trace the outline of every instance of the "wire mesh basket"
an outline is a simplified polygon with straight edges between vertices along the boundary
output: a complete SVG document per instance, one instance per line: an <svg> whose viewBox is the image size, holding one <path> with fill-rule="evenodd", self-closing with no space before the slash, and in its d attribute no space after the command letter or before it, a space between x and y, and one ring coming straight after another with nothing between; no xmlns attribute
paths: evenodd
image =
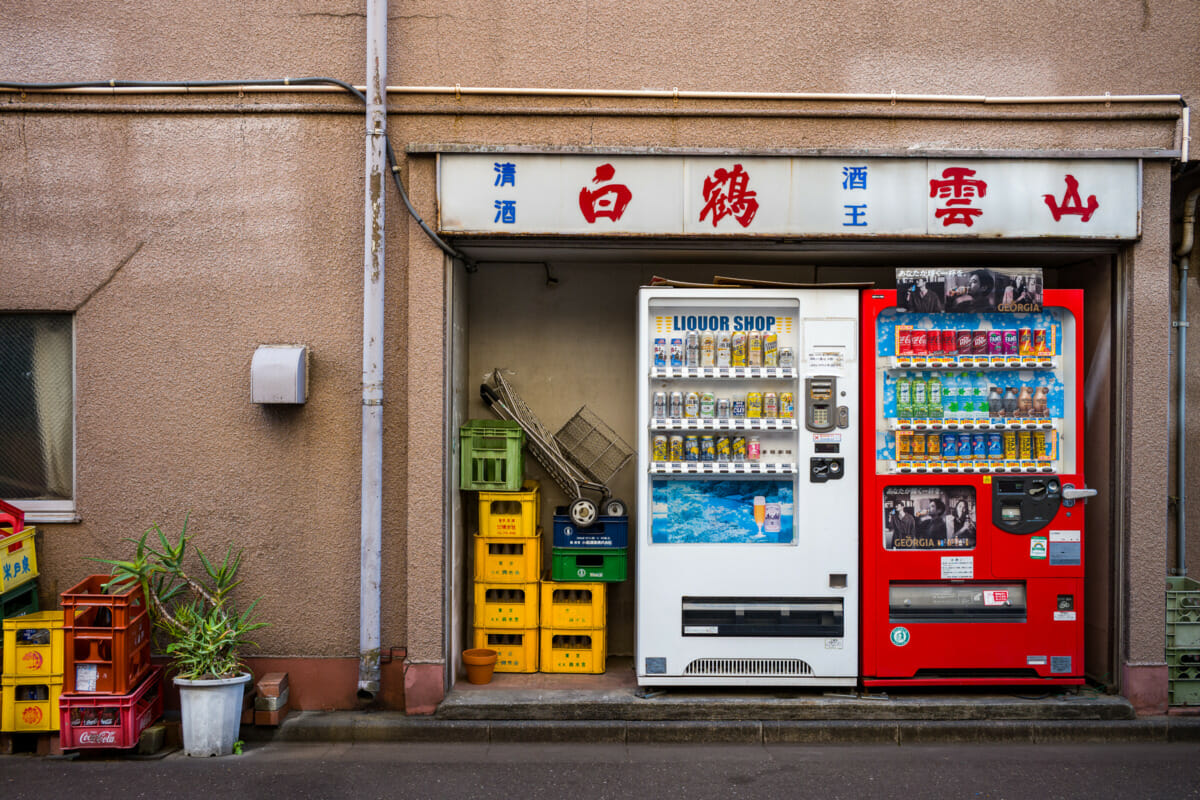
<svg viewBox="0 0 1200 800"><path fill-rule="evenodd" d="M615 431L584 405L562 427L555 436L563 452L586 474L590 476L598 483L605 484L633 458L635 452Z"/></svg>

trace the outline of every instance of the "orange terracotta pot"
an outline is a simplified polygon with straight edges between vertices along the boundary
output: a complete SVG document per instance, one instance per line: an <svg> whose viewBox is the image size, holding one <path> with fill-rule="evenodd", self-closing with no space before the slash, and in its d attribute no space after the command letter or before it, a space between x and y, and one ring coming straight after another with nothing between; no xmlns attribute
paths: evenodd
<svg viewBox="0 0 1200 800"><path fill-rule="evenodd" d="M486 684L490 682L498 655L497 651L490 649L478 648L464 651L462 657L466 672L468 682L474 684Z"/></svg>

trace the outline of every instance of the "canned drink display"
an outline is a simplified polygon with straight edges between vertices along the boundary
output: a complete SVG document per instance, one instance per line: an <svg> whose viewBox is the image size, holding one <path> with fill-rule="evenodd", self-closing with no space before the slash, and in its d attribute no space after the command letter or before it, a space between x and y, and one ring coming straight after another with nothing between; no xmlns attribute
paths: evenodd
<svg viewBox="0 0 1200 800"><path fill-rule="evenodd" d="M694 435L687 435L684 441L684 461L695 462L700 460L700 446L699 437Z"/></svg>
<svg viewBox="0 0 1200 800"><path fill-rule="evenodd" d="M913 458L917 460L923 460L926 455L926 436L922 433L914 433L911 439L911 450Z"/></svg>
<svg viewBox="0 0 1200 800"><path fill-rule="evenodd" d="M684 457L684 438L680 435L672 435L669 440L669 460L675 462L683 461Z"/></svg>
<svg viewBox="0 0 1200 800"><path fill-rule="evenodd" d="M910 431L897 431L895 435L896 441L896 457L897 461L906 461L911 459L912 455L912 447L913 433Z"/></svg>
<svg viewBox="0 0 1200 800"><path fill-rule="evenodd" d="M700 396L698 392L690 391L685 395L684 402L684 418L691 419L699 418L700 404Z"/></svg>
<svg viewBox="0 0 1200 800"><path fill-rule="evenodd" d="M999 356L1004 354L1004 332L997 330L988 331L988 354L992 356Z"/></svg>
<svg viewBox="0 0 1200 800"><path fill-rule="evenodd" d="M952 460L957 459L957 439L956 434L950 433L944 433L941 437L941 455L943 460Z"/></svg>
<svg viewBox="0 0 1200 800"><path fill-rule="evenodd" d="M723 397L717 399L716 404L716 413L718 418L723 419L727 419L730 417L731 407L730 399Z"/></svg>
<svg viewBox="0 0 1200 800"><path fill-rule="evenodd" d="M988 341L989 343L988 331L984 330L976 330L972 332L972 351L975 356L988 355Z"/></svg>
<svg viewBox="0 0 1200 800"><path fill-rule="evenodd" d="M731 459L731 443L729 437L722 436L716 439L716 459L720 462L729 462Z"/></svg>
<svg viewBox="0 0 1200 800"><path fill-rule="evenodd" d="M940 335L941 341L941 351L944 356L952 356L957 354L958 350L958 344L956 330L942 330Z"/></svg>
<svg viewBox="0 0 1200 800"><path fill-rule="evenodd" d="M726 367L731 366L731 338L729 332L722 332L717 335L716 344L716 366L721 367Z"/></svg>
<svg viewBox="0 0 1200 800"><path fill-rule="evenodd" d="M919 378L913 380L911 384L911 416L924 416L927 409L928 395L928 383L924 380Z"/></svg>
<svg viewBox="0 0 1200 800"><path fill-rule="evenodd" d="M1032 433L1032 440L1033 458L1036 460L1049 460L1049 454L1047 451L1047 436L1045 431L1037 430Z"/></svg>
<svg viewBox="0 0 1200 800"><path fill-rule="evenodd" d="M747 338L745 333L741 331L734 331L731 336L731 365L735 367L743 367L747 365Z"/></svg>
<svg viewBox="0 0 1200 800"><path fill-rule="evenodd" d="M748 392L746 400L746 414L747 418L761 418L763 414L763 396L761 392Z"/></svg>
<svg viewBox="0 0 1200 800"><path fill-rule="evenodd" d="M777 419L779 416L779 401L778 394L774 392L766 392L763 396L763 417L769 419Z"/></svg>
<svg viewBox="0 0 1200 800"><path fill-rule="evenodd" d="M957 457L962 460L971 460L973 452L972 447L971 434L967 433L960 433L955 436L957 440Z"/></svg>
<svg viewBox="0 0 1200 800"><path fill-rule="evenodd" d="M928 355L929 351L928 346L928 331L921 329L913 329L911 333L911 347L912 355L918 357Z"/></svg>
<svg viewBox="0 0 1200 800"><path fill-rule="evenodd" d="M1045 329L1033 329L1031 339L1032 355L1040 356L1047 354L1046 332Z"/></svg>
<svg viewBox="0 0 1200 800"><path fill-rule="evenodd" d="M1017 435L1015 431L1003 431L1003 441L1004 459L1012 461L1017 460L1018 452L1018 448Z"/></svg>
<svg viewBox="0 0 1200 800"><path fill-rule="evenodd" d="M716 346L715 335L711 332L706 331L701 335L700 346L700 366L707 367L715 366L716 350Z"/></svg>
<svg viewBox="0 0 1200 800"><path fill-rule="evenodd" d="M1018 354L1021 356L1032 356L1036 354L1033 341L1033 334L1032 329L1026 328L1021 328L1018 333Z"/></svg>
<svg viewBox="0 0 1200 800"><path fill-rule="evenodd" d="M702 435L700 438L700 460L704 462L710 462L715 460L716 452L714 438L712 435Z"/></svg>
<svg viewBox="0 0 1200 800"><path fill-rule="evenodd" d="M747 444L744 436L736 435L731 439L731 457L734 462L745 462L747 455Z"/></svg>
<svg viewBox="0 0 1200 800"><path fill-rule="evenodd" d="M986 434L982 433L975 433L971 435L972 447L972 457L976 459L982 459L987 457L987 443Z"/></svg>
<svg viewBox="0 0 1200 800"><path fill-rule="evenodd" d="M973 355L973 333L969 330L958 330L956 333L956 351L958 355Z"/></svg>
<svg viewBox="0 0 1200 800"><path fill-rule="evenodd" d="M664 435L656 435L653 437L652 458L653 461L667 461L669 452L668 437Z"/></svg>
<svg viewBox="0 0 1200 800"><path fill-rule="evenodd" d="M752 367L761 367L763 364L762 360L763 352L762 335L757 332L752 332L748 335L747 348L747 366Z"/></svg>
<svg viewBox="0 0 1200 800"><path fill-rule="evenodd" d="M1015 356L1019 354L1019 335L1017 329L1004 330L1004 355L1009 356Z"/></svg>
<svg viewBox="0 0 1200 800"><path fill-rule="evenodd" d="M668 407L669 417L675 419L680 419L684 417L684 394L680 391L671 391L669 398L669 405Z"/></svg>
<svg viewBox="0 0 1200 800"><path fill-rule="evenodd" d="M942 454L941 437L940 433L928 433L926 436L926 454L929 459L940 459Z"/></svg>
<svg viewBox="0 0 1200 800"><path fill-rule="evenodd" d="M670 340L670 366L677 367L684 366L684 339L677 337Z"/></svg>
<svg viewBox="0 0 1200 800"><path fill-rule="evenodd" d="M794 367L794 358L792 348L779 348L778 366L782 368L790 368Z"/></svg>
<svg viewBox="0 0 1200 800"><path fill-rule="evenodd" d="M927 354L932 357L940 357L941 353L941 334L940 330L926 330L927 346Z"/></svg>
<svg viewBox="0 0 1200 800"><path fill-rule="evenodd" d="M912 405L912 380L906 376L897 379L896 384L896 413L898 418L907 418L913 416Z"/></svg>
<svg viewBox="0 0 1200 800"><path fill-rule="evenodd" d="M912 341L913 329L911 325L898 325L896 328L896 355L901 356L909 356L913 355L913 343Z"/></svg>
<svg viewBox="0 0 1200 800"><path fill-rule="evenodd" d="M668 362L668 358L667 339L659 337L654 339L654 366L667 366Z"/></svg>
<svg viewBox="0 0 1200 800"><path fill-rule="evenodd" d="M699 417L705 419L711 419L715 417L716 411L716 405L715 396L711 391L706 391L700 394L699 407Z"/></svg>
<svg viewBox="0 0 1200 800"><path fill-rule="evenodd" d="M942 385L941 376L935 375L928 380L926 395L926 401L927 409L926 416L939 419L944 417L943 408Z"/></svg>
<svg viewBox="0 0 1200 800"><path fill-rule="evenodd" d="M1003 458L1004 452L1003 437L1000 432L992 432L987 434L987 454L989 458L998 460Z"/></svg>
<svg viewBox="0 0 1200 800"><path fill-rule="evenodd" d="M747 405L745 397L734 397L731 402L731 414L733 419L742 419L747 417Z"/></svg>
<svg viewBox="0 0 1200 800"><path fill-rule="evenodd" d="M1022 461L1027 461L1032 459L1032 433L1028 431L1017 431L1018 445L1018 459Z"/></svg>
<svg viewBox="0 0 1200 800"><path fill-rule="evenodd" d="M750 437L747 441L747 458L751 461L758 461L761 456L761 445L758 437Z"/></svg>
<svg viewBox="0 0 1200 800"><path fill-rule="evenodd" d="M700 364L700 338L697 332L693 331L686 334L685 341L685 366L690 367L698 367Z"/></svg>
<svg viewBox="0 0 1200 800"><path fill-rule="evenodd" d="M790 392L781 392L779 395L779 417L785 419L792 419L795 415L794 393Z"/></svg>
<svg viewBox="0 0 1200 800"><path fill-rule="evenodd" d="M653 397L652 414L654 418L659 419L666 418L668 409L667 393L663 392L656 392Z"/></svg>
<svg viewBox="0 0 1200 800"><path fill-rule="evenodd" d="M763 366L768 367L774 367L778 366L778 336L774 333L767 333L763 335L762 343L763 351Z"/></svg>

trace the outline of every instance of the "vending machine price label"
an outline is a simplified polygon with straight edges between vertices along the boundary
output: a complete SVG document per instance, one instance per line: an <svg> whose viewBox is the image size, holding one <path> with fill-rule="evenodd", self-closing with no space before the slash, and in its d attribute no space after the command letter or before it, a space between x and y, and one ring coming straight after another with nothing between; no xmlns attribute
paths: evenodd
<svg viewBox="0 0 1200 800"><path fill-rule="evenodd" d="M811 368L826 368L841 369L844 365L844 353L840 350L828 351L810 350L807 355L807 362Z"/></svg>
<svg viewBox="0 0 1200 800"><path fill-rule="evenodd" d="M941 557L941 579L945 580L968 579L973 579L973 557L953 556Z"/></svg>

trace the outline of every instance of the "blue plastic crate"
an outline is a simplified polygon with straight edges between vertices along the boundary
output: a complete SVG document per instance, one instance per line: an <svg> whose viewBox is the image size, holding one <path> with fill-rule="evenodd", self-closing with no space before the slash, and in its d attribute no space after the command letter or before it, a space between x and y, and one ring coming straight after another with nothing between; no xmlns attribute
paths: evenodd
<svg viewBox="0 0 1200 800"><path fill-rule="evenodd" d="M565 507L558 507L553 518L554 525L553 544L554 548L626 548L628 541L628 516L600 516L594 524L585 528L580 528L572 521Z"/></svg>

